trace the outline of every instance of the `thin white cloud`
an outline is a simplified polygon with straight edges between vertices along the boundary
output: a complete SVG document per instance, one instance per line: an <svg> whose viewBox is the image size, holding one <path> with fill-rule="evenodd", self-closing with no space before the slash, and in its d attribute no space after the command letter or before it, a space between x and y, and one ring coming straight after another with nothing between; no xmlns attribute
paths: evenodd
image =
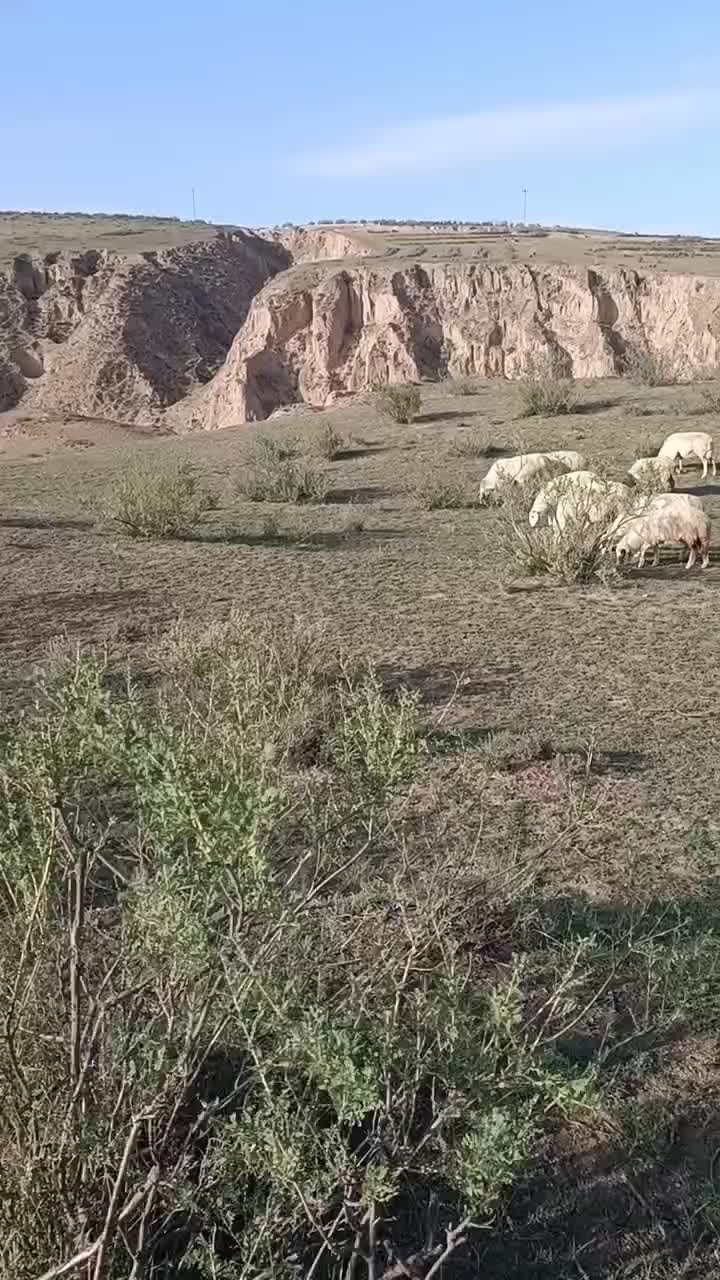
<svg viewBox="0 0 720 1280"><path fill-rule="evenodd" d="M712 89L679 89L671 92L552 105L520 106L425 120L381 128L346 146L303 153L291 161L294 170L311 176L356 178L400 174L424 174L458 168L486 160L577 145L610 146L623 145L640 136L701 123L720 117L720 92Z"/></svg>

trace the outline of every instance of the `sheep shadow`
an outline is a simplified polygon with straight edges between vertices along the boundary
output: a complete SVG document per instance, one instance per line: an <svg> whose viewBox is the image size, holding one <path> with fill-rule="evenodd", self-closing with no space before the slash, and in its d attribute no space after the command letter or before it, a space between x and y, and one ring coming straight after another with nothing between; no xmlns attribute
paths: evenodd
<svg viewBox="0 0 720 1280"><path fill-rule="evenodd" d="M588 416L596 414L621 407L621 402L607 398L595 400L581 401L575 404L571 410L572 415Z"/></svg>
<svg viewBox="0 0 720 1280"><path fill-rule="evenodd" d="M450 420L465 419L472 415L473 411L453 410L447 411L436 411L428 412L418 415L414 420L413 425L424 424L430 424Z"/></svg>
<svg viewBox="0 0 720 1280"><path fill-rule="evenodd" d="M95 521L87 519L79 519L60 517L48 517L30 514L11 517L0 518L0 526L5 528L49 530L58 529L86 530L94 527Z"/></svg>
<svg viewBox="0 0 720 1280"><path fill-rule="evenodd" d="M707 482L703 482L701 478L697 483L685 488L676 487L675 493L691 495L701 498L708 498L720 496L720 475L715 482L711 484L709 476Z"/></svg>
<svg viewBox="0 0 720 1280"><path fill-rule="evenodd" d="M354 488L338 488L330 490L325 501L330 505L345 505L362 504L385 499L395 496L392 490L376 486Z"/></svg>

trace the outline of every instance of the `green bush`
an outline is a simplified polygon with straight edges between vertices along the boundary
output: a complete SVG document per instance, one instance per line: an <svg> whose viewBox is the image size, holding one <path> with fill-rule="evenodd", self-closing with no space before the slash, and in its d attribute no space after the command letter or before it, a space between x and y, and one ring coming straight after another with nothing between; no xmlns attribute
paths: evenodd
<svg viewBox="0 0 720 1280"><path fill-rule="evenodd" d="M428 510L445 509L457 509L474 506L474 499L465 484L449 476L445 476L436 467L432 467L420 476L412 487L411 492L420 505Z"/></svg>
<svg viewBox="0 0 720 1280"><path fill-rule="evenodd" d="M347 446L344 438L330 422L324 422L318 425L313 424L296 437L297 447L300 452L319 455L329 461L334 460Z"/></svg>
<svg viewBox="0 0 720 1280"><path fill-rule="evenodd" d="M201 485L190 463L162 460L131 462L113 484L107 506L107 516L121 525L134 537L167 539L187 537L202 522L206 514L218 506L218 499Z"/></svg>
<svg viewBox="0 0 720 1280"><path fill-rule="evenodd" d="M574 379L563 374L555 361L548 357L547 359L537 359L529 362L526 372L517 380L521 416L556 416L572 412L577 400L577 391Z"/></svg>
<svg viewBox="0 0 720 1280"><path fill-rule="evenodd" d="M99 658L77 656L42 678L33 703L4 723L0 746L0 1079L0 1226L4 1274L26 1280L55 1269L111 1278L188 1272L290 1280L299 1273L322 1275L336 1253L360 1280L379 1273L387 1248L413 1239L431 1267L440 1255L417 1222L417 1195L432 1199L450 1253L477 1222L488 1227L504 1192L522 1171L549 1121L595 1104L593 1072L558 1061L554 1042L606 988L589 968L588 951L542 939L544 1019L528 1010L532 993L522 959L472 980L479 917L508 921L507 884L518 879L515 860L496 877L454 845L453 824L425 842L407 810L428 748L418 697L403 689L390 699L375 672L354 673L317 628L261 625L239 614L199 634L179 624L146 657L153 679L138 686Z"/></svg>
<svg viewBox="0 0 720 1280"><path fill-rule="evenodd" d="M295 457L289 452L288 448L268 437L261 437L256 443L251 464L238 480L238 490L248 501L281 502L301 504L320 504L326 502L330 489L330 483L327 474L308 456Z"/></svg>
<svg viewBox="0 0 720 1280"><path fill-rule="evenodd" d="M577 510L561 531L553 525L530 527L527 516L534 496L510 484L501 489L502 505L495 508L494 516L498 544L511 568L520 576L546 576L563 585L588 584L595 582L608 584L618 579L620 575L607 551L608 537L611 526L620 512L615 506L609 511L607 517L595 522L589 518L588 505L582 502L583 495L578 495Z"/></svg>
<svg viewBox="0 0 720 1280"><path fill-rule="evenodd" d="M450 450L453 455L463 458L470 459L484 458L497 456L503 452L502 448L494 444L488 430L483 428L473 427L472 429L454 437L451 443Z"/></svg>
<svg viewBox="0 0 720 1280"><path fill-rule="evenodd" d="M418 416L422 407L422 398L420 389L412 385L388 385L378 392L376 398L376 407L381 416L386 417L399 424L411 424Z"/></svg>

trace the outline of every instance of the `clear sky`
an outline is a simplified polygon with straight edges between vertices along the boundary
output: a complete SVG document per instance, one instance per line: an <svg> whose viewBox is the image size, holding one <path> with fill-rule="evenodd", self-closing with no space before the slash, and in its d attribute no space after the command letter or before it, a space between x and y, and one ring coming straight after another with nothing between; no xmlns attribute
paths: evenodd
<svg viewBox="0 0 720 1280"><path fill-rule="evenodd" d="M629 0L608 6L580 0L361 0L194 0L0 0L0 38L3 54L0 82L0 208L117 211L191 216L194 185L199 217L248 225L338 217L521 218L523 186L528 188L528 221L720 235L720 0Z"/></svg>

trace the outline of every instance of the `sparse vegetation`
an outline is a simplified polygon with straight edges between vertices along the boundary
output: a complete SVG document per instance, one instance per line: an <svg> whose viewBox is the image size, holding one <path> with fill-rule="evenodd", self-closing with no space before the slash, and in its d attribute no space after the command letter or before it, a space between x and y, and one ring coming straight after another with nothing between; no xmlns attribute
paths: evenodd
<svg viewBox="0 0 720 1280"><path fill-rule="evenodd" d="M525 373L517 382L521 416L556 416L572 412L577 400L577 390L575 380L564 373L556 360L549 358L531 361Z"/></svg>
<svg viewBox="0 0 720 1280"><path fill-rule="evenodd" d="M544 964L556 1012L539 1025L527 1012L524 966L478 989L462 975L474 900L486 914L508 912L501 874L465 875L461 853L445 841L433 856L424 842L415 845L393 797L411 784L426 754L418 696L402 690L390 701L374 673L356 674L337 662L317 630L260 628L238 615L197 635L177 625L156 652L164 676L151 697L113 679L105 659L75 657L40 686L38 705L6 730L0 763L3 846L2 1011L6 1032L0 1051L5 1090L1 1119L0 1221L4 1269L20 1280L89 1260L97 1275L162 1274L169 1262L208 1274L230 1262L252 1277L294 1275L296 1261L324 1276L335 1254L367 1277L409 1236L432 1262L464 1248L476 1223L492 1222L499 1200L530 1158L550 1119L590 1113L600 1103L592 1071L553 1060L549 1047L587 1002L576 961L556 947L553 978L546 941ZM414 1220L418 1190L431 1197L446 1244L437 1249ZM303 764L308 751L325 766L320 773Z"/></svg>
<svg viewBox="0 0 720 1280"><path fill-rule="evenodd" d="M712 805L720 758L707 724L707 689L714 686L717 567L689 581L679 562L619 579L609 559L587 577L576 546L535 580L508 578L517 534L497 529L508 508L434 519L421 512L408 480L432 470L460 489L486 468L452 446L464 407L426 389L428 431L381 424L360 397L331 416L361 444L326 468L347 507L249 507L227 486L221 513L185 543L123 538L86 518L127 460L128 429L88 422L63 426L64 441L82 437L87 449L49 443L50 428L35 422L31 439L2 439L0 545L7 599L0 648L0 1277L29 1280L63 1269L69 1280L403 1280L471 1280L579 1280L705 1280L717 1273L718 1197L711 1178L718 1140L720 963L717 917L720 846ZM484 422L508 451L577 447L599 473L621 479L633 458L655 454L681 390L625 389L657 416L655 440L642 439L648 423L620 413L587 420L528 420L515 440L516 388L499 380L483 389ZM248 461L255 428L160 440L133 433L135 458L192 461L199 484L213 490ZM323 460L298 454L293 425L268 423L270 465ZM720 504L710 480L702 499L716 519ZM96 655L77 656L75 636L98 646ZM627 590L584 590L606 576ZM52 641L53 665L37 677Z"/></svg>
<svg viewBox="0 0 720 1280"><path fill-rule="evenodd" d="M428 510L445 509L458 509L475 505L475 497L467 483L459 478L444 474L435 467L430 467L421 473L410 487L410 491L421 506Z"/></svg>
<svg viewBox="0 0 720 1280"><path fill-rule="evenodd" d="M413 385L389 385L380 389L376 395L376 407L381 416L385 417L398 424L411 424L418 416L422 407L422 398L420 389Z"/></svg>
<svg viewBox="0 0 720 1280"><path fill-rule="evenodd" d="M615 508L607 518L596 522L589 519L589 504L598 497L584 501L582 493L577 495L577 511L561 531L553 525L530 527L527 516L534 496L531 489L524 490L510 484L502 488L501 502L494 510L494 519L500 548L513 571L520 576L546 576L563 585L580 585L600 582L606 585L620 577L619 572L607 552L607 537L610 526L619 513Z"/></svg>
<svg viewBox="0 0 720 1280"><path fill-rule="evenodd" d="M456 456L469 459L484 458L497 456L502 454L503 450L494 443L489 429L478 427L473 427L463 433L455 436L451 443L451 452Z"/></svg>
<svg viewBox="0 0 720 1280"><path fill-rule="evenodd" d="M458 376L448 378L447 387L450 394L460 396L467 397L477 395L481 389L479 379L468 375L469 376Z"/></svg>
<svg viewBox="0 0 720 1280"><path fill-rule="evenodd" d="M318 455L330 461L338 457L347 444L344 438L330 422L322 422L318 424L314 424L296 437L297 448L301 452Z"/></svg>
<svg viewBox="0 0 720 1280"><path fill-rule="evenodd" d="M702 412L709 414L720 415L720 387L715 385L701 387Z"/></svg>
<svg viewBox="0 0 720 1280"><path fill-rule="evenodd" d="M168 462L164 459L151 462L132 461L113 483L106 509L107 517L120 524L132 537L166 539L187 537L200 525L207 513L217 507L218 499L200 482L192 465L187 462Z"/></svg>
<svg viewBox="0 0 720 1280"><path fill-rule="evenodd" d="M257 502L280 502L302 504L320 504L326 502L330 489L329 476L308 456L292 457L287 447L268 438L261 438L256 444L254 454L250 464L241 474L238 481L238 490L247 500Z"/></svg>
<svg viewBox="0 0 720 1280"><path fill-rule="evenodd" d="M676 356L657 351L653 351L645 347L627 347L623 355L623 373L633 383L649 387L661 387L675 385L680 379L679 363Z"/></svg>

